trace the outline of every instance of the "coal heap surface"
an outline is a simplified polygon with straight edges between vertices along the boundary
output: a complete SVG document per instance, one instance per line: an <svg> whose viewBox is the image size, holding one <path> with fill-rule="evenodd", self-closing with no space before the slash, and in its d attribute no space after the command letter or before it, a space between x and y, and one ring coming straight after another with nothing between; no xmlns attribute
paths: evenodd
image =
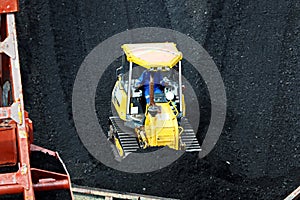
<svg viewBox="0 0 300 200"><path fill-rule="evenodd" d="M196 0L184 1L166 0L162 1L156 0L148 1L142 0L78 1L56 0L58 1L20 0L20 11L17 15L17 26L25 103L35 128L35 143L39 145L59 152L66 165L75 184L168 197L187 199L282 199L300 184L299 136L300 130L299 116L300 82L299 64L300 60L300 3L292 0L281 1L209 0ZM186 154L170 166L154 172L141 174L130 174L111 169L93 158L82 144L76 132L72 115L72 90L75 78L81 63L94 47L109 37L128 29L151 26L177 30L193 38L205 48L215 62L222 76L226 88L227 102L227 113L225 125L221 137L212 152L203 159L198 159L197 154L192 153ZM104 128L110 113L110 95L113 85L114 69L106 70L106 76L102 76L98 88L96 106L100 123ZM205 87L201 82L191 81L195 90ZM192 81L193 77L188 71L184 71L185 78ZM210 116L204 112L202 119Z"/></svg>

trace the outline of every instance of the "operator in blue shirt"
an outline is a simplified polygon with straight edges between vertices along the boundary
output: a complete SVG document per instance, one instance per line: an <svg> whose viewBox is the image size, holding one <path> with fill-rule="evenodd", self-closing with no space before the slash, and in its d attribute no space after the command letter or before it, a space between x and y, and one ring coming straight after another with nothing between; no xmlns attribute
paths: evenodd
<svg viewBox="0 0 300 200"><path fill-rule="evenodd" d="M161 94L163 93L159 87L159 85L165 86L167 85L163 80L163 78L160 72L155 71L151 71L145 70L144 71L138 79L135 85L138 89L139 87L144 86L144 92L147 104L150 104L150 76L151 72L153 74L154 88L154 94Z"/></svg>

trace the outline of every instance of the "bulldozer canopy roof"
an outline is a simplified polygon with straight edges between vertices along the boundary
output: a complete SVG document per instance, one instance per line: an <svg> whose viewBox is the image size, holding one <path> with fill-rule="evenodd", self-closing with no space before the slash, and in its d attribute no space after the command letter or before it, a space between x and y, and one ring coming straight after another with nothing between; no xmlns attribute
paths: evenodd
<svg viewBox="0 0 300 200"><path fill-rule="evenodd" d="M182 59L182 53L176 48L176 44L172 43L141 43L137 44L126 44L122 45L122 49L123 49L126 55L129 62L132 62L137 64L143 67L148 69L153 68L167 67L172 68L178 62Z"/></svg>

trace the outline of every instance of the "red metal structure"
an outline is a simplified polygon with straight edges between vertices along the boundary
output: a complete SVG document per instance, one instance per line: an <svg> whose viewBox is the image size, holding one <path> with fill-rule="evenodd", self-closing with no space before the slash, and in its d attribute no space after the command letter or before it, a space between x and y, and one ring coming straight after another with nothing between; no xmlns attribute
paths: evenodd
<svg viewBox="0 0 300 200"><path fill-rule="evenodd" d="M24 199L29 200L35 199L35 192L40 191L64 189L68 190L72 199L73 197L71 190L70 179L65 167L61 161L57 153L32 144L33 140L33 130L32 123L24 109L23 97L21 80L19 59L15 23L15 17L14 12L18 11L18 0L1 0L0 3L0 170L10 168L18 169L3 173L0 173L0 195L7 195L23 193ZM39 151L57 158L64 167L65 173L63 174L35 168L31 168L30 163L30 153L34 151Z"/></svg>

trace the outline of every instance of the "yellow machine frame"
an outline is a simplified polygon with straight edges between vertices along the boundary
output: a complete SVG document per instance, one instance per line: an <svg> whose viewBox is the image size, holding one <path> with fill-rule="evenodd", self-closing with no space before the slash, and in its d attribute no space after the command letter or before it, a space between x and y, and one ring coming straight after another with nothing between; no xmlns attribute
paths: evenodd
<svg viewBox="0 0 300 200"><path fill-rule="evenodd" d="M144 125L140 127L136 127L135 131L139 140L144 143L144 148L148 147L163 146L168 146L176 150L182 149L180 141L180 135L184 129L178 125L177 115L185 116L185 108L184 95L182 94L182 90L181 67L182 53L178 51L175 43L144 43L142 44L126 44L122 45L122 48L130 65L129 72L129 78L127 88L124 84L123 76L119 75L112 93L112 102L120 118L125 122L129 120L127 116L131 116L132 108L131 98L132 94L131 83L132 75L131 77L133 63L134 63L151 71L165 71L174 67L178 62L179 66L179 98L180 106L178 110L171 102L161 103L157 103L154 105L158 108L156 115L152 115L148 112L149 106L148 104L146 108ZM120 155L123 156L124 154L122 147L117 138L115 139L116 146Z"/></svg>

